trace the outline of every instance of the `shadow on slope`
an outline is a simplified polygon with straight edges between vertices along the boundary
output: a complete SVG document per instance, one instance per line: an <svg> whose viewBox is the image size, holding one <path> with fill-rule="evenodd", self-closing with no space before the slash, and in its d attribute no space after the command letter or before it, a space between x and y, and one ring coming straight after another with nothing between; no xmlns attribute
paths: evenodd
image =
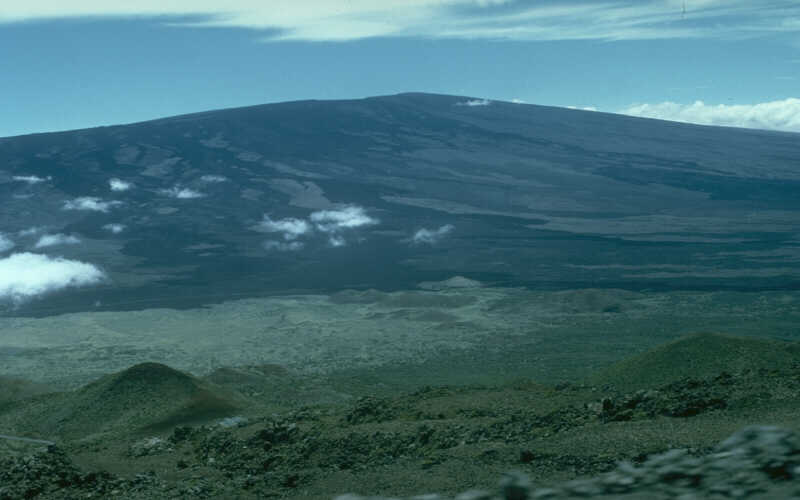
<svg viewBox="0 0 800 500"><path fill-rule="evenodd" d="M779 370L789 368L800 361L800 344L766 339L738 337L712 333L700 333L683 337L645 352L641 354L621 361L589 377L588 383L597 386L611 386L618 390L627 391L657 387L685 378L699 379L714 376L724 372L737 372L747 370Z"/></svg>
<svg viewBox="0 0 800 500"><path fill-rule="evenodd" d="M50 436L58 436L74 439L114 430L122 430L132 433L156 432L184 424L199 424L234 414L244 405L242 399L214 385L159 363L142 363L117 373L105 376L76 391L41 398L34 404L27 406L27 422L24 415L17 417L23 429Z"/></svg>
<svg viewBox="0 0 800 500"><path fill-rule="evenodd" d="M0 413L14 406L19 402L48 392L52 392L47 386L22 379L4 376L0 376Z"/></svg>

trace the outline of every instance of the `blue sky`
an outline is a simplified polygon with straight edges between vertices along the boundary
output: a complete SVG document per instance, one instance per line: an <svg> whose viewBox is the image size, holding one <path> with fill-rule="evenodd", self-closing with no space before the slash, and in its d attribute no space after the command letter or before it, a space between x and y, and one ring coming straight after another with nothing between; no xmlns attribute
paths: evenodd
<svg viewBox="0 0 800 500"><path fill-rule="evenodd" d="M107 0L31 0L0 4L0 136L126 123L190 112L287 100L353 98L410 91L425 91L560 106L570 106L703 123L800 131L800 3L795 0L685 0L665 0L402 0L228 0L138 0L134 2Z"/></svg>

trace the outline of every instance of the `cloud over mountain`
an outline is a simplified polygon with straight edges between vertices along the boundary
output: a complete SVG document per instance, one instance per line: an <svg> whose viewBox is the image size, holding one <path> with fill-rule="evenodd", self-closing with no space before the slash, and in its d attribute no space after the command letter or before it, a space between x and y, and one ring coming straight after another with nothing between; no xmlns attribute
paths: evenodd
<svg viewBox="0 0 800 500"><path fill-rule="evenodd" d="M303 235L308 233L313 230L312 226L305 220L294 218L289 218L277 220L272 220L269 216L264 215L263 220L256 226L257 230L265 232L277 232L282 233L284 240L294 240Z"/></svg>
<svg viewBox="0 0 800 500"><path fill-rule="evenodd" d="M80 239L74 236L59 233L57 234L46 234L41 236L35 245L36 249L59 245L74 244L80 243Z"/></svg>
<svg viewBox="0 0 800 500"><path fill-rule="evenodd" d="M97 211L102 212L108 212L111 208L123 204L118 201L104 201L96 197L79 197L72 200L69 200L64 203L63 208L65 210Z"/></svg>
<svg viewBox="0 0 800 500"><path fill-rule="evenodd" d="M114 234L118 234L124 231L126 227L124 224L114 223L104 224L103 229L104 229Z"/></svg>
<svg viewBox="0 0 800 500"><path fill-rule="evenodd" d="M643 117L707 125L727 126L800 132L800 98L789 98L784 100L742 105L712 105L706 104L702 101L697 101L692 104L682 104L671 102L665 102L654 104L641 104L629 107L621 111L622 114Z"/></svg>
<svg viewBox="0 0 800 500"><path fill-rule="evenodd" d="M204 175L200 177L200 181L211 183L216 183L225 182L228 180L227 177L220 175Z"/></svg>
<svg viewBox="0 0 800 500"><path fill-rule="evenodd" d="M424 228L420 229L414 233L411 241L416 244L435 244L454 230L454 226L450 224L446 224L436 229L432 230Z"/></svg>
<svg viewBox="0 0 800 500"><path fill-rule="evenodd" d="M362 207L354 206L350 206L345 208L336 210L325 210L313 212L310 216L310 219L318 230L328 233L337 232L346 229L351 229L369 225L377 224L378 220L368 216Z"/></svg>
<svg viewBox="0 0 800 500"><path fill-rule="evenodd" d="M253 228L258 231L281 234L286 243L268 239L264 244L265 249L286 251L303 249L305 245L297 240L302 237L309 237L316 233L324 234L329 245L333 247L341 247L346 245L347 241L343 233L355 230L361 227L377 224L378 220L369 216L363 208L358 206L349 206L339 209L315 211L310 214L308 220L296 218L273 219L267 215Z"/></svg>
<svg viewBox="0 0 800 500"><path fill-rule="evenodd" d="M8 237L1 233L0 234L0 252L4 252L14 247L15 243L8 238Z"/></svg>
<svg viewBox="0 0 800 500"><path fill-rule="evenodd" d="M305 245L301 242L295 241L287 241L268 240L263 243L263 247L267 250L288 251L295 251L303 249Z"/></svg>
<svg viewBox="0 0 800 500"><path fill-rule="evenodd" d="M116 178L109 179L109 186L112 191L126 191L132 188L132 183Z"/></svg>
<svg viewBox="0 0 800 500"><path fill-rule="evenodd" d="M20 303L28 299L50 292L70 287L78 287L91 285L99 283L105 279L104 273L91 264L58 257L54 258L44 255L25 252L13 254L5 258L0 259L0 300L10 300L15 303Z"/></svg>
<svg viewBox="0 0 800 500"><path fill-rule="evenodd" d="M182 187L178 186L173 187L168 189L163 189L159 190L160 193L173 198L178 199L192 199L201 198L205 196L204 194L189 188Z"/></svg>
<svg viewBox="0 0 800 500"><path fill-rule="evenodd" d="M12 180L21 182L25 182L29 184L35 184L51 180L51 177L44 178L33 175L27 176L12 176Z"/></svg>

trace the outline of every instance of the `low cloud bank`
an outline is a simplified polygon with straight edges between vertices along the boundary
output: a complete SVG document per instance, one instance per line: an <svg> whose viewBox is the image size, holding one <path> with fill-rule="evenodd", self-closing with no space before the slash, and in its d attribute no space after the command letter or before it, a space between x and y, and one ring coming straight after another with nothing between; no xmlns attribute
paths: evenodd
<svg viewBox="0 0 800 500"><path fill-rule="evenodd" d="M701 101L697 101L692 104L682 104L671 102L666 102L654 104L642 104L629 107L620 112L632 116L652 118L705 125L728 126L796 132L800 132L800 98L790 98L784 100L746 105L709 105Z"/></svg>
<svg viewBox="0 0 800 500"><path fill-rule="evenodd" d="M116 178L112 178L109 181L110 190L115 191L126 191L132 188L132 183Z"/></svg>
<svg viewBox="0 0 800 500"><path fill-rule="evenodd" d="M105 279L104 273L94 266L88 263L60 258L52 258L44 255L25 252L13 254L5 258L0 259L0 300L10 300L17 304L29 299L46 293L63 289L69 287L78 287L91 285L99 283Z"/></svg>
<svg viewBox="0 0 800 500"><path fill-rule="evenodd" d="M200 177L200 181L211 183L216 183L225 182L228 180L225 176L217 175L204 175Z"/></svg>
<svg viewBox="0 0 800 500"><path fill-rule="evenodd" d="M447 224L435 230L431 230L423 228L415 232L412 238L412 242L415 244L429 244L431 245L436 243L449 234L456 228L452 224Z"/></svg>
<svg viewBox="0 0 800 500"><path fill-rule="evenodd" d="M473 99L475 100L470 100L456 103L456 106L467 106L471 107L480 106L487 106L491 104L491 101L486 99Z"/></svg>
<svg viewBox="0 0 800 500"><path fill-rule="evenodd" d="M125 230L126 226L122 224L116 223L110 223L103 226L102 227L106 230L114 234L118 234Z"/></svg>
<svg viewBox="0 0 800 500"><path fill-rule="evenodd" d="M76 210L91 211L108 212L111 208L123 204L118 201L104 201L96 197L80 197L65 202L63 208L65 210Z"/></svg>
<svg viewBox="0 0 800 500"><path fill-rule="evenodd" d="M59 233L57 234L46 234L41 236L35 245L36 249L59 245L78 244L81 240L74 236Z"/></svg>
<svg viewBox="0 0 800 500"><path fill-rule="evenodd" d="M175 186L171 188L159 190L160 193L176 199L192 199L201 198L205 196L204 194L189 188L183 188L179 186Z"/></svg>
<svg viewBox="0 0 800 500"><path fill-rule="evenodd" d="M11 178L15 181L25 182L29 184L34 184L43 182L48 181L52 179L50 176L43 178L33 175L28 176L14 176Z"/></svg>
<svg viewBox="0 0 800 500"><path fill-rule="evenodd" d="M9 250L15 246L15 243L12 241L7 237L1 233L0 234L0 253L4 252L8 250Z"/></svg>
<svg viewBox="0 0 800 500"><path fill-rule="evenodd" d="M341 247L348 244L344 234L362 227L380 223L377 219L370 217L362 207L354 206L350 206L335 210L324 210L312 212L307 219L289 218L274 220L266 214L254 229L261 232L278 233L282 235L284 242L269 240L263 244L265 249L272 250L278 250L282 251L297 250L304 248L304 244L296 240L305 237L309 237L316 233L324 234L329 245L333 247Z"/></svg>

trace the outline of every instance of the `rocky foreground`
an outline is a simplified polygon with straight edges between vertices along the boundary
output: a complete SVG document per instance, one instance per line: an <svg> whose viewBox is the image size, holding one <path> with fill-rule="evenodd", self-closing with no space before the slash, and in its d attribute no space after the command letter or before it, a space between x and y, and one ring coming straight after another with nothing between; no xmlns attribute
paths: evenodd
<svg viewBox="0 0 800 500"><path fill-rule="evenodd" d="M455 500L501 500L596 498L625 498L636 499L679 498L685 500L704 498L800 498L800 437L788 430L769 426L750 426L736 433L719 444L710 455L695 457L686 450L677 449L653 456L637 466L629 462L620 462L613 471L589 479L573 480L554 487L536 488L524 473L508 472L495 490L470 490L456 496ZM174 497L177 492L168 493L161 482L153 474L143 474L127 480L118 479L107 473L82 474L58 447L50 446L46 449L27 456L1 460L0 466L0 500L10 500L26 498L74 498L79 495L85 498L143 498ZM388 497L365 497L349 494L337 496L335 500L377 500ZM206 497L204 488L198 487L184 491L182 496ZM430 494L410 498L420 500L445 500L452 497ZM149 447L159 446L160 442L152 442Z"/></svg>
<svg viewBox="0 0 800 500"><path fill-rule="evenodd" d="M737 339L693 337L636 357L585 382L550 386L522 380L495 386L422 387L412 392L364 395L300 378L270 367L228 369L200 378L150 362L102 378L76 391L8 399L0 413L0 500L23 498L50 499L96 498L131 499L256 499L271 498L316 500L372 498L482 499L571 498L800 498L800 407L800 367L792 344L780 359L775 357L777 344ZM702 361L713 355L714 359L749 360L745 369L732 362L723 363L731 372L717 372L714 364ZM660 363L675 370L647 378L648 370Z"/></svg>
<svg viewBox="0 0 800 500"><path fill-rule="evenodd" d="M455 500L501 500L595 498L679 498L685 500L705 498L800 498L800 443L796 434L781 428L766 426L750 426L736 433L719 444L711 455L699 457L691 456L687 450L677 449L651 457L638 467L629 462L622 462L612 471L590 479L569 481L559 486L548 488L535 488L524 474L516 472L507 473L495 491L470 490L456 496ZM362 497L355 495L341 495L336 500L378 500L386 497ZM445 500L450 497L434 495L411 497L418 500Z"/></svg>

